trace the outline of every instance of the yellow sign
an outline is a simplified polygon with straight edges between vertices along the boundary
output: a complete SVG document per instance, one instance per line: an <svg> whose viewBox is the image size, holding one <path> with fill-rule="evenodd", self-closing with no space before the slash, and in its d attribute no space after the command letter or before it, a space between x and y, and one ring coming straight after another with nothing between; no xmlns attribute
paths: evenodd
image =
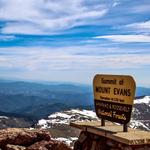
<svg viewBox="0 0 150 150"><path fill-rule="evenodd" d="M131 115L132 107L135 94L135 89L136 87L134 79L130 76L122 75L96 75L94 78L93 83L94 93L94 97L96 112L98 116L108 120L124 124L129 122Z"/></svg>
<svg viewBox="0 0 150 150"><path fill-rule="evenodd" d="M97 100L101 100L115 102L124 104L128 104L132 105L133 104L133 100L135 95L135 83L134 79L130 76L111 75L96 75L94 78L94 98Z"/></svg>

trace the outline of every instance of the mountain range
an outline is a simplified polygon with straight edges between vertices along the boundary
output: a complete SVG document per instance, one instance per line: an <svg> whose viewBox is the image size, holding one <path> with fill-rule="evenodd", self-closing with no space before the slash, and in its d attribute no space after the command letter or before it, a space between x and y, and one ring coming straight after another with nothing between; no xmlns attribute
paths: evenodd
<svg viewBox="0 0 150 150"><path fill-rule="evenodd" d="M69 126L70 121L89 121L93 120L100 121L96 115L94 111L92 86L78 84L68 83L38 83L18 81L6 81L0 80L0 128L16 127L25 128L23 127L34 128L43 128L49 131L54 139L65 142L71 146L73 146L74 141L76 140L79 135L80 131ZM150 96L144 96L146 95L150 95L150 89L142 87L137 87L135 100L134 101L132 116L130 123L130 127L135 128L139 128L143 130L150 131Z"/></svg>
<svg viewBox="0 0 150 150"><path fill-rule="evenodd" d="M33 123L42 118L46 117L50 114L61 111L70 109L71 108L76 108L89 109L94 110L93 93L93 91L92 86L79 84L70 83L48 82L36 82L18 81L4 80L0 80L0 114L1 116L5 116L21 118L25 118L25 119L33 122ZM137 86L136 95L137 96L150 95L150 88L138 87Z"/></svg>
<svg viewBox="0 0 150 150"><path fill-rule="evenodd" d="M18 81L0 81L0 111L5 113L9 113L22 115L25 116L30 117L33 119L38 119L42 117L44 117L51 113L62 110L72 107L79 107L81 106L86 107L90 105L93 105L93 100L91 92L92 91L91 87L90 87L86 85L82 85L63 83L44 83L46 84L28 82Z"/></svg>

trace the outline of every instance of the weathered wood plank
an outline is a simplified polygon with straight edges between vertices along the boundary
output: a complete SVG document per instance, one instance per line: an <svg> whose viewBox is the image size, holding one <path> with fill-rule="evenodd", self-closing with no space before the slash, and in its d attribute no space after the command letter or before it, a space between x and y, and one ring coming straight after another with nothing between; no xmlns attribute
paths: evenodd
<svg viewBox="0 0 150 150"><path fill-rule="evenodd" d="M132 129L130 128L129 127L128 132L123 132L123 126L114 124L109 122L106 122L106 126L101 126L101 122L99 121L88 121L80 122L76 121L78 122L72 122L71 121L70 126L80 129L84 131L87 131L94 134L106 137L118 142L130 145L137 145L146 144L150 144L150 132L146 131L142 131L137 129Z"/></svg>

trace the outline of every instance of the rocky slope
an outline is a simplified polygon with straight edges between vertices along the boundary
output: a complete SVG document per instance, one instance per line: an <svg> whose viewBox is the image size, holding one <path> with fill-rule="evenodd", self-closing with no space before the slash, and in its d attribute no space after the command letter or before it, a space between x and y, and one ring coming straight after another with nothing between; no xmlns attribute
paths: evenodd
<svg viewBox="0 0 150 150"><path fill-rule="evenodd" d="M24 118L12 117L4 116L0 116L0 129L9 128L13 128L17 126L18 128L25 127L31 127L33 123L31 122L33 121L30 121Z"/></svg>
<svg viewBox="0 0 150 150"><path fill-rule="evenodd" d="M55 140L51 138L51 136L50 132L44 130L32 129L27 129L10 128L6 129L0 130L0 149L5 150L72 150L67 145L61 142Z"/></svg>
<svg viewBox="0 0 150 150"><path fill-rule="evenodd" d="M73 128L69 127L69 123L76 120L81 121L86 121L97 120L101 121L97 117L94 111L90 110L72 109L71 110L59 112L57 112L48 116L48 118L39 120L35 127L37 128L41 128L50 130L52 134L55 138L65 142L72 145L79 135L79 131ZM132 128L139 128L143 130L150 131L150 97L148 96L144 96L146 97L141 97L135 100L133 109L132 118L129 125Z"/></svg>
<svg viewBox="0 0 150 150"><path fill-rule="evenodd" d="M49 116L48 117L47 119L43 119L39 120L37 124L36 123L35 128L40 128L49 130L51 133L53 138L57 139L57 140L65 142L67 144L72 147L74 143L77 139L78 135L79 137L80 130L78 130L69 126L69 123L73 121L80 121L87 120L85 121L95 120L99 120L96 115L94 111L88 110L73 109L69 110L60 112L57 112Z"/></svg>
<svg viewBox="0 0 150 150"><path fill-rule="evenodd" d="M137 98L134 102L134 105L133 110L132 117L130 125L130 127L135 128L139 128L145 130L150 131L150 96L143 96L145 97L141 97Z"/></svg>

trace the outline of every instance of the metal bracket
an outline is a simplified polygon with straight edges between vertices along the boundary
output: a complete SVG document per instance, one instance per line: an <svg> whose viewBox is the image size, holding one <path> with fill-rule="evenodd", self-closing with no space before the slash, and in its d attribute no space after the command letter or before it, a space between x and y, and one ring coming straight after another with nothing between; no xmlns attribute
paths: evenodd
<svg viewBox="0 0 150 150"><path fill-rule="evenodd" d="M102 117L101 122L101 126L105 126L105 121Z"/></svg>
<svg viewBox="0 0 150 150"><path fill-rule="evenodd" d="M124 124L123 127L123 132L128 132L128 128L127 124Z"/></svg>

